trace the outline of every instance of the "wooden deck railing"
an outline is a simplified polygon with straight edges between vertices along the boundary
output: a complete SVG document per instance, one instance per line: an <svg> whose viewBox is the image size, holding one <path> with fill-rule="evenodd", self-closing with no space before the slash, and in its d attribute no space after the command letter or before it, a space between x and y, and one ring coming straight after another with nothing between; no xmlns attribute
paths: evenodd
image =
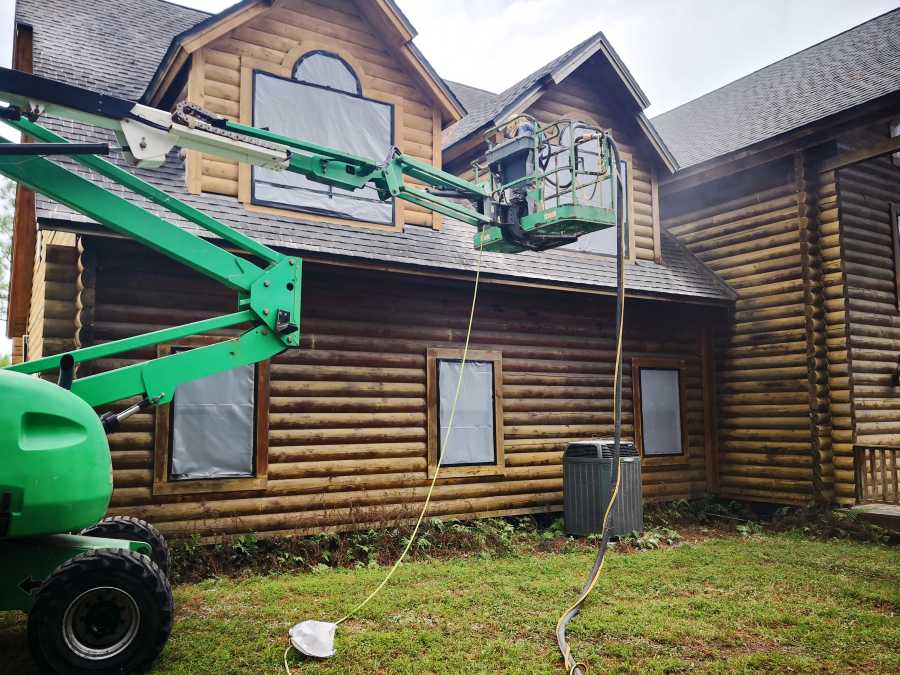
<svg viewBox="0 0 900 675"><path fill-rule="evenodd" d="M895 503L900 504L900 472L898 468L900 464L900 447L856 446L855 451L855 465L857 500L861 503Z"/></svg>

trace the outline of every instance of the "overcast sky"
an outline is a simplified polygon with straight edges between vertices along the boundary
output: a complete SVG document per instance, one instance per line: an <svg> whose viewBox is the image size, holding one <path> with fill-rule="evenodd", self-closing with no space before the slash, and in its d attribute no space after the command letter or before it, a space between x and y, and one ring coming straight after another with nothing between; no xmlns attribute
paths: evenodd
<svg viewBox="0 0 900 675"><path fill-rule="evenodd" d="M651 101L648 116L657 115L753 71L898 6L897 0L622 0L396 0L418 31L416 44L442 77L496 92L502 90L597 31L603 31ZM14 0L0 0L0 63L10 64ZM229 0L181 0L181 4L216 13L234 3Z"/></svg>

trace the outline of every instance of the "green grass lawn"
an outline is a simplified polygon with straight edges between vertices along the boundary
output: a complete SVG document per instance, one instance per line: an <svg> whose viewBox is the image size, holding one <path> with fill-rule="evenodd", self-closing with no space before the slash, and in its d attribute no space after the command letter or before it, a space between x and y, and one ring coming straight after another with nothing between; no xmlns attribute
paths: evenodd
<svg viewBox="0 0 900 675"><path fill-rule="evenodd" d="M791 535L766 535L709 539L662 550L625 554L612 552L602 578L584 612L572 623L569 633L575 655L592 666L592 672L733 672L900 673L900 550L868 544L811 541ZM552 632L559 612L575 595L592 563L592 553L582 546L564 552L418 562L402 566L386 590L362 611L361 616L338 628L336 657L316 663L291 656L294 672L318 673L509 672L563 672ZM154 673L279 673L288 626L305 618L335 620L378 583L386 569L378 568L211 580L176 587L177 622ZM0 617L0 652L6 672L29 672L23 615L5 614Z"/></svg>

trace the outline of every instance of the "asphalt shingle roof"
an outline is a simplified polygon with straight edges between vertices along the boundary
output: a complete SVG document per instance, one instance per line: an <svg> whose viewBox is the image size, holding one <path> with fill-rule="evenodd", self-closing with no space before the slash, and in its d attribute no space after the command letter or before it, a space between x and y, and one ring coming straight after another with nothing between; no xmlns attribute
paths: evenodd
<svg viewBox="0 0 900 675"><path fill-rule="evenodd" d="M900 89L900 8L880 16L772 64L672 110L652 118L652 122L682 167L690 166L757 143L891 93Z"/></svg>
<svg viewBox="0 0 900 675"><path fill-rule="evenodd" d="M34 27L35 74L93 88L105 93L136 99L142 93L173 36L208 15L158 0L17 0L17 20L28 22ZM441 231L409 225L403 233L317 222L314 216L296 219L251 212L234 198L209 194L191 195L185 191L184 165L175 151L158 170L134 170L137 175L230 226L269 245L324 255L468 272L476 268L476 254L472 246L473 227L446 219ZM677 297L687 301L728 302L734 298L732 292L680 245L663 233L663 265L643 260L628 266L626 284L632 294ZM612 257L562 250L533 254L484 254L483 273L492 276L518 278L565 285L613 289L615 285L615 263ZM36 201L38 220L59 226L59 222L90 223L88 219L38 194ZM75 164L66 162L69 167L188 230L205 232ZM108 139L104 131L71 122L48 119L44 123L74 142L95 142Z"/></svg>
<svg viewBox="0 0 900 675"><path fill-rule="evenodd" d="M551 73L561 64L567 61L597 39L602 34L598 33L588 38L498 94L492 95L488 92L464 85L448 83L466 108L468 115L444 131L443 142L445 147L449 147L490 121L504 109L533 86L545 76ZM472 104L470 108L469 100Z"/></svg>

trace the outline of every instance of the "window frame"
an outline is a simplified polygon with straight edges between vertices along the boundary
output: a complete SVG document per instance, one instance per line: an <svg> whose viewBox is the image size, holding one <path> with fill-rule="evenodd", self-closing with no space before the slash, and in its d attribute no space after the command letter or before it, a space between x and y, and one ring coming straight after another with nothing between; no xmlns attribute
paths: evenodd
<svg viewBox="0 0 900 675"><path fill-rule="evenodd" d="M326 85L317 85L306 80L296 78L295 73L304 60L312 56L320 54L333 58L339 61L348 69L355 79L356 83L356 95L362 98L362 84L359 76L353 66L349 63L339 54L333 51L322 49L311 49L296 59L291 67L290 74L290 79L297 82L318 86L335 91L350 94L346 90L329 87Z"/></svg>
<svg viewBox="0 0 900 675"><path fill-rule="evenodd" d="M687 422L687 401L686 388L687 364L685 360L672 357L632 357L632 383L634 434L635 443L640 453L644 466L663 465L685 465L689 463L689 453ZM642 369L657 370L673 370L678 372L679 404L681 439L681 452L677 454L659 455L646 455L644 451L643 430L643 415L640 373Z"/></svg>
<svg viewBox="0 0 900 675"><path fill-rule="evenodd" d="M441 466L439 472L441 478L500 475L505 474L504 429L502 372L502 355L501 351L474 350L470 349L467 356L467 362L491 362L493 366L494 437L495 459L493 464ZM428 348L426 359L427 421L427 476L432 479L437 471L440 451L440 399L438 362L443 361L461 361L464 349L450 348Z"/></svg>
<svg viewBox="0 0 900 675"><path fill-rule="evenodd" d="M255 475L246 477L203 479L169 480L169 468L171 460L172 418L172 403L155 408L154 433L154 471L152 491L153 495L169 495L220 492L257 491L266 489L268 476L269 428L269 386L270 382L269 361L255 363L254 459ZM196 348L223 341L230 338L205 336L191 338L158 346L157 351L158 358L170 355L175 350Z"/></svg>
<svg viewBox="0 0 900 675"><path fill-rule="evenodd" d="M400 225L396 199L391 200L391 219L389 223L375 222L335 212L297 207L289 204L261 199L257 197L255 174L258 167L250 165L249 170L249 204L255 207L291 213L300 217L325 218L332 222L357 223L395 231ZM331 87L293 78L293 69L307 56L313 53L326 53L325 50L312 50L305 53L297 60L287 76L260 68L252 68L250 72L250 124L255 126L256 112L256 98L255 91L258 74L290 82L296 85L314 88L359 99L388 107L390 111L390 146L396 145L396 136L398 109L395 103L368 97L360 93L356 94ZM332 52L327 54L339 59L349 68L356 78L361 93L362 87L359 75L345 59Z"/></svg>

